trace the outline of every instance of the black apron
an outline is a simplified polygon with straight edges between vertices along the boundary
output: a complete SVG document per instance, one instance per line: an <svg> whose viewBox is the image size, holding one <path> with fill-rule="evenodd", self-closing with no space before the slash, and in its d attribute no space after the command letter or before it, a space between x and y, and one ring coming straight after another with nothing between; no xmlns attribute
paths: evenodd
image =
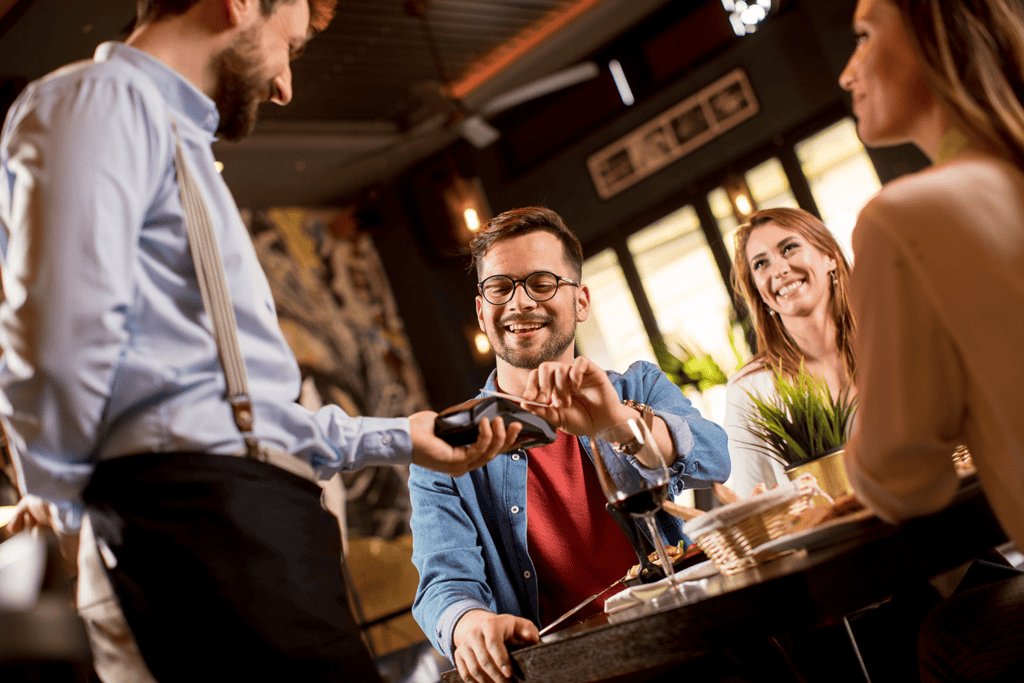
<svg viewBox="0 0 1024 683"><path fill-rule="evenodd" d="M349 608L341 566L342 550L337 520L320 506L320 487L272 465L244 458L193 453L135 455L99 463L83 498L97 539L103 539L118 561L107 573L148 667L159 682L211 680L381 681Z"/></svg>

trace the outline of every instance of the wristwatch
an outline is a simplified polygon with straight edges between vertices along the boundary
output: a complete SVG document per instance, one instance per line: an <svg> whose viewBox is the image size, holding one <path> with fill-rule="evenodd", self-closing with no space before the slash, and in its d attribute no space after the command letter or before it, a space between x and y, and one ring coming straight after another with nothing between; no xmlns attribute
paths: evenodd
<svg viewBox="0 0 1024 683"><path fill-rule="evenodd" d="M652 429L654 413L652 407L646 404L641 403L631 399L622 399L622 404L639 412L643 421L647 426L650 431ZM636 436L631 440L618 446L618 451L626 455L634 456L642 449L643 444Z"/></svg>

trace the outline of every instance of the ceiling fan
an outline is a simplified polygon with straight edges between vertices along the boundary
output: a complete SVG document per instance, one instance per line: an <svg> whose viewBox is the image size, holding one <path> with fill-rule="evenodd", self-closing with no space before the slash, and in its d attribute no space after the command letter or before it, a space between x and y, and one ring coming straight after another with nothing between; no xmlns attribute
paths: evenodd
<svg viewBox="0 0 1024 683"><path fill-rule="evenodd" d="M413 87L413 97L434 114L427 126L451 128L477 148L485 148L500 138L500 132L486 120L519 105L596 78L600 73L600 68L594 61L586 61L534 80L522 86L508 90L471 109L460 100L452 96L452 84L444 65L430 26L426 16L429 0L404 0L405 11L419 20L439 80L420 83Z"/></svg>

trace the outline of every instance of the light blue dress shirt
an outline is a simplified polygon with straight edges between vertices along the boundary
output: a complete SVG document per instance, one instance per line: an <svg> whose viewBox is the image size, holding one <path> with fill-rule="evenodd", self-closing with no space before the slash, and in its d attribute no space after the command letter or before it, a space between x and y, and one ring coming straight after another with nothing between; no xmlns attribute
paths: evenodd
<svg viewBox="0 0 1024 683"><path fill-rule="evenodd" d="M0 308L0 410L23 489L57 504L64 526L77 529L80 496L98 460L146 452L201 451L223 454L240 452L244 447L225 398L225 381L189 251L173 160L175 146L170 115L176 120L188 163L205 199L221 250L254 405L255 433L261 443L298 455L326 478L336 470L411 462L411 440L407 418L351 418L335 405L311 413L296 403L301 381L298 365L279 327L271 291L229 190L215 168L211 147L219 119L215 103L175 71L149 55L119 42L99 45L93 60L71 64L29 85L9 111L0 141L0 245L5 300Z"/></svg>

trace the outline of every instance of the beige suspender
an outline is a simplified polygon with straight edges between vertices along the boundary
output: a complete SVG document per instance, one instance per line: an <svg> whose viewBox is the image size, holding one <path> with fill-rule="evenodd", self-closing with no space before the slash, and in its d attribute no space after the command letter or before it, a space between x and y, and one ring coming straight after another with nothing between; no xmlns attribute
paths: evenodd
<svg viewBox="0 0 1024 683"><path fill-rule="evenodd" d="M175 121L171 118L175 139L175 165L188 238L205 310L211 318L220 360L226 377L227 399L232 408L234 420L245 441L247 458L263 459L253 432L253 413L248 391L246 368L239 346L235 318L220 253L208 211L197 184L189 171Z"/></svg>

